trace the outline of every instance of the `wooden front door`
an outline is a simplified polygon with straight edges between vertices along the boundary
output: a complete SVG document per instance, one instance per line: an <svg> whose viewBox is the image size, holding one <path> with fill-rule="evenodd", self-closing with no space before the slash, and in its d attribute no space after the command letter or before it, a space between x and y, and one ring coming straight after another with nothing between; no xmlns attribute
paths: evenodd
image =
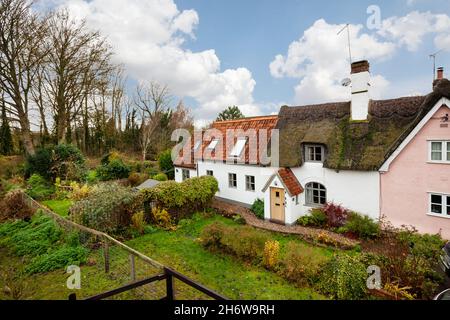
<svg viewBox="0 0 450 320"><path fill-rule="evenodd" d="M278 188L270 188L271 208L271 220L278 222L285 223L285 194L284 189Z"/></svg>

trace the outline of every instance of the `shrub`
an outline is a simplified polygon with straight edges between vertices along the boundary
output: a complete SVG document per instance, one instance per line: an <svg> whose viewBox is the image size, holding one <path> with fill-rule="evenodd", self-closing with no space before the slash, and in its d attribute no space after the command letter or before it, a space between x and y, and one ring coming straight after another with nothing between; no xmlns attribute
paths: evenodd
<svg viewBox="0 0 450 320"><path fill-rule="evenodd" d="M160 154L158 158L158 162L160 170L167 174L168 178L171 180L175 179L174 178L174 167L171 155L171 149L168 149Z"/></svg>
<svg viewBox="0 0 450 320"><path fill-rule="evenodd" d="M133 191L129 188L123 187L115 183L105 183L97 186L92 190L88 197L75 203L70 209L70 218L74 221L97 230L103 231L109 233L118 233L131 224L131 217L134 213L143 209L142 198L141 194Z"/></svg>
<svg viewBox="0 0 450 320"><path fill-rule="evenodd" d="M313 249L311 247L302 245L296 242L291 241L286 244L286 253L282 260L282 267L281 271L282 276L289 280L302 285L309 284L313 284L318 280L318 276L321 266L326 260L325 258L314 253Z"/></svg>
<svg viewBox="0 0 450 320"><path fill-rule="evenodd" d="M238 224L244 225L246 224L246 220L240 215L238 214L236 214L232 216L233 221Z"/></svg>
<svg viewBox="0 0 450 320"><path fill-rule="evenodd" d="M27 181L29 187L26 192L29 195L33 198L37 200L43 200L47 199L52 196L55 191L55 188L41 176L37 174L33 174Z"/></svg>
<svg viewBox="0 0 450 320"><path fill-rule="evenodd" d="M173 225L172 220L170 214L165 210L156 207L152 209L152 221L158 226L165 229L173 229Z"/></svg>
<svg viewBox="0 0 450 320"><path fill-rule="evenodd" d="M139 185L148 179L150 177L146 174L144 174L136 172L133 172L129 175L128 180L131 186L135 186Z"/></svg>
<svg viewBox="0 0 450 320"><path fill-rule="evenodd" d="M349 232L356 235L360 238L365 239L371 239L379 237L380 233L380 229L379 224L373 221L370 217L353 212L348 215L347 221L344 226L340 228L339 232Z"/></svg>
<svg viewBox="0 0 450 320"><path fill-rule="evenodd" d="M214 222L203 229L200 236L202 244L205 248L212 250L217 250L221 248L221 241L225 232L225 225L222 223L218 222Z"/></svg>
<svg viewBox="0 0 450 320"><path fill-rule="evenodd" d="M159 208L166 209L175 221L191 216L193 212L202 211L210 203L218 189L218 185L217 181L214 177L206 176L201 177L197 177L183 181L182 183L177 183L174 181L168 181L162 182L154 188L142 190L146 203L153 203Z"/></svg>
<svg viewBox="0 0 450 320"><path fill-rule="evenodd" d="M251 210L255 215L257 217L260 219L264 219L264 201L261 199L256 199L252 205L251 208Z"/></svg>
<svg viewBox="0 0 450 320"><path fill-rule="evenodd" d="M86 172L85 163L85 159L80 150L72 145L61 144L59 145L38 149L35 154L27 158L25 166L25 176L28 177L35 173L40 175L46 179L53 180L57 177L60 177L66 180L79 180L84 178Z"/></svg>
<svg viewBox="0 0 450 320"><path fill-rule="evenodd" d="M166 181L168 180L168 176L166 174L162 173L157 173L159 174L154 175L152 179L159 181Z"/></svg>
<svg viewBox="0 0 450 320"><path fill-rule="evenodd" d="M237 227L226 226L222 223L216 223L204 229L201 235L202 243L206 248L220 250L224 252L232 254L245 261L256 263L261 263L262 261L265 244L269 239L268 235L249 226Z"/></svg>
<svg viewBox="0 0 450 320"><path fill-rule="evenodd" d="M344 254L336 255L323 266L320 273L320 279L318 283L318 287L320 291L331 296L333 298L341 300L354 300L366 298L367 294L366 280L368 276L366 266L362 260L363 256L357 255L353 256Z"/></svg>
<svg viewBox="0 0 450 320"><path fill-rule="evenodd" d="M129 177L131 169L120 159L114 158L107 163L102 163L102 165L97 168L97 177L102 181L107 181L111 180L124 179Z"/></svg>
<svg viewBox="0 0 450 320"><path fill-rule="evenodd" d="M24 199L22 190L13 190L5 195L4 199L0 203L0 221L4 220L13 219L27 219L32 217L34 211L28 204Z"/></svg>
<svg viewBox="0 0 450 320"><path fill-rule="evenodd" d="M337 228L342 226L345 224L348 214L348 210L339 205L337 205L332 203L328 203L323 207L323 211L327 217L327 225L332 228Z"/></svg>
<svg viewBox="0 0 450 320"><path fill-rule="evenodd" d="M327 221L327 217L325 213L324 213L322 209L314 208L310 210L310 214L301 217L297 220L297 224L304 226L323 227L326 225Z"/></svg>
<svg viewBox="0 0 450 320"><path fill-rule="evenodd" d="M76 182L72 182L70 185L72 188L72 190L70 194L70 199L77 201L87 198L92 190L93 189L86 184L85 184L81 186Z"/></svg>
<svg viewBox="0 0 450 320"><path fill-rule="evenodd" d="M274 269L278 263L280 249L280 245L278 241L274 240L267 240L264 246L263 261L264 266L269 269Z"/></svg>
<svg viewBox="0 0 450 320"><path fill-rule="evenodd" d="M143 211L140 211L136 213L131 217L132 226L135 230L141 234L144 234L145 220L145 216Z"/></svg>

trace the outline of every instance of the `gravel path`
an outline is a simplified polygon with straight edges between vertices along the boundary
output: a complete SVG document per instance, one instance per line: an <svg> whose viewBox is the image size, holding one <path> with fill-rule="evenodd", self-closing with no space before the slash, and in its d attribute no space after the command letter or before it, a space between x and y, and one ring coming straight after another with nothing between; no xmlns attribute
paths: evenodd
<svg viewBox="0 0 450 320"><path fill-rule="evenodd" d="M299 225L284 225L278 224L265 220L258 219L250 210L244 207L218 199L214 199L212 205L213 208L219 211L222 215L231 216L237 214L241 215L245 219L246 223L257 228L283 233L300 235L304 239L310 242L314 242L316 244L337 247L348 249L352 248L359 244L359 242L345 237L341 235L327 230L304 227Z"/></svg>

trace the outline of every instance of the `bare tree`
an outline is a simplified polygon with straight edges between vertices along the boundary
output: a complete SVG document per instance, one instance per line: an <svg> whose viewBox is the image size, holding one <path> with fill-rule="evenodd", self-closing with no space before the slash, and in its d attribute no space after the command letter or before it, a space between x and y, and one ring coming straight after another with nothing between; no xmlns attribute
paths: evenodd
<svg viewBox="0 0 450 320"><path fill-rule="evenodd" d="M159 127L161 120L166 112L170 109L171 96L167 86L162 86L156 82L151 82L147 85L141 84L137 87L135 99L134 99L136 107L140 109L142 113L141 136L140 141L142 156L142 160L145 161L149 147L153 140L153 136L157 128Z"/></svg>
<svg viewBox="0 0 450 320"><path fill-rule="evenodd" d="M41 17L37 14L32 12L31 8L32 2L28 0L0 0L0 89L5 92L7 96L5 102L8 106L8 110L15 122L19 123L21 130L21 137L25 150L29 154L35 154L32 138L29 117L29 98L31 89L36 79L38 67L46 56L48 47L45 46L45 38L47 31L46 19Z"/></svg>
<svg viewBox="0 0 450 320"><path fill-rule="evenodd" d="M53 15L49 21L50 31L50 51L46 60L45 73L46 88L48 88L48 94L52 99L52 107L58 142L64 142L66 138L66 131L71 129L70 125L83 110L87 95L94 94L104 94L104 88L112 68L110 61L111 53L110 48L105 39L97 32L88 31L84 21L78 22L71 19L66 11L60 11Z"/></svg>

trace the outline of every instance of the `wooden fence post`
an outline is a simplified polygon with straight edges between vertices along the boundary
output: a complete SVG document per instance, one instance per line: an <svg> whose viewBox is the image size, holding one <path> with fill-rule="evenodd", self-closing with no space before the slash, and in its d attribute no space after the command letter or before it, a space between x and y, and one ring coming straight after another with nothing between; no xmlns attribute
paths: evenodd
<svg viewBox="0 0 450 320"><path fill-rule="evenodd" d="M131 280L133 283L136 279L135 266L135 256L132 254L129 255L130 259L130 266L131 276Z"/></svg>
<svg viewBox="0 0 450 320"><path fill-rule="evenodd" d="M105 273L109 273L110 266L109 261L109 246L107 241L104 241L103 247L104 251L104 257Z"/></svg>

